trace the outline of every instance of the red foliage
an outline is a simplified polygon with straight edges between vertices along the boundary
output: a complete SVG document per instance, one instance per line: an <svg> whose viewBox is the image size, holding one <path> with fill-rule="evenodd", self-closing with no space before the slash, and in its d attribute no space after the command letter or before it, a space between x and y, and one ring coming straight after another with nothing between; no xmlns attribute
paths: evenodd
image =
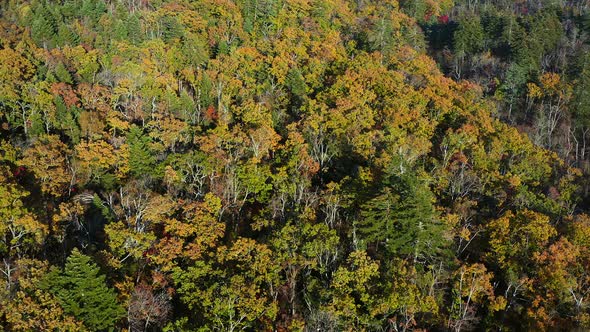
<svg viewBox="0 0 590 332"><path fill-rule="evenodd" d="M62 97L67 107L80 106L79 98L70 85L61 82L59 83L53 83L51 87L51 91L53 94L58 95Z"/></svg>
<svg viewBox="0 0 590 332"><path fill-rule="evenodd" d="M216 110L214 106L212 105L210 105L205 112L204 117L207 122L211 122L216 120L218 119L218 115Z"/></svg>
<svg viewBox="0 0 590 332"><path fill-rule="evenodd" d="M449 16L447 15L442 15L438 17L438 23L441 24L448 24L449 20Z"/></svg>
<svg viewBox="0 0 590 332"><path fill-rule="evenodd" d="M24 176L24 175L26 171L27 170L25 166L20 166L12 172L15 177L20 177Z"/></svg>

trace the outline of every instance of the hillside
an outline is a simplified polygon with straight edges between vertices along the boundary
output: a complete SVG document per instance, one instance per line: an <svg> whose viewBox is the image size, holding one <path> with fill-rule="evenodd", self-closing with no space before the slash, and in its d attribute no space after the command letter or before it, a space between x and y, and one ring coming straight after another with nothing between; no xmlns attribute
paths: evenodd
<svg viewBox="0 0 590 332"><path fill-rule="evenodd" d="M586 100L590 86L584 4L491 2L331 0L97 0L0 0L0 292L0 331L107 331L377 331L566 330L590 328L590 218L587 213ZM521 25L520 35L500 39L513 21ZM495 11L498 24L488 25Z"/></svg>

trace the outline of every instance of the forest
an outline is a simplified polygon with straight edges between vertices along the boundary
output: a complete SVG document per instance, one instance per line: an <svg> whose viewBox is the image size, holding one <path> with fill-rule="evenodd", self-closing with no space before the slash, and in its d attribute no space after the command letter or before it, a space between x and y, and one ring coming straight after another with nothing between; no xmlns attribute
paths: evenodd
<svg viewBox="0 0 590 332"><path fill-rule="evenodd" d="M590 0L0 0L0 331L491 331L590 331Z"/></svg>

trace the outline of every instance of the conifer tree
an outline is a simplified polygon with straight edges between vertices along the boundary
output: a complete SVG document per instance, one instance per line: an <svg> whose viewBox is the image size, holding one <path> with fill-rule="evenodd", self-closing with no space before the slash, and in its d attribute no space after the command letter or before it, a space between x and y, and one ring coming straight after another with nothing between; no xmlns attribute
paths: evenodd
<svg viewBox="0 0 590 332"><path fill-rule="evenodd" d="M590 55L585 55L580 62L579 71L579 76L574 89L574 105L573 116L575 119L574 124L576 127L581 129L590 127Z"/></svg>
<svg viewBox="0 0 590 332"><path fill-rule="evenodd" d="M288 73L286 78L286 82L287 86L292 93L297 97L301 98L305 96L307 87L301 72L298 68L292 68Z"/></svg>
<svg viewBox="0 0 590 332"><path fill-rule="evenodd" d="M426 257L427 258L438 255L445 244L442 226L437 219L433 203L433 195L427 185L414 174L405 173L399 176L392 176L388 182L377 195L361 206L361 220L359 224L359 232L366 242L384 246L386 251L389 255L399 255L411 257L415 260Z"/></svg>
<svg viewBox="0 0 590 332"><path fill-rule="evenodd" d="M56 67L55 70L55 74L57 79L61 82L71 84L73 83L73 79L70 73L63 63L59 62Z"/></svg>
<svg viewBox="0 0 590 332"><path fill-rule="evenodd" d="M183 35L183 28L176 18L169 16L163 16L160 21L162 32L162 39L167 42L171 42L175 39L180 39Z"/></svg>
<svg viewBox="0 0 590 332"><path fill-rule="evenodd" d="M156 163L153 151L151 151L150 145L151 141L150 137L143 135L142 129L136 126L132 126L128 135L127 138L130 149L129 162L130 169L133 174L139 177L154 173L154 167Z"/></svg>
<svg viewBox="0 0 590 332"><path fill-rule="evenodd" d="M139 44L143 39L143 34L140 21L137 15L129 15L125 21L126 31L128 38L129 41L134 44Z"/></svg>
<svg viewBox="0 0 590 332"><path fill-rule="evenodd" d="M121 20L117 20L112 29L114 35L113 35L115 40L126 40L130 37L128 35L127 24L125 21Z"/></svg>
<svg viewBox="0 0 590 332"><path fill-rule="evenodd" d="M34 11L34 12L31 24L31 35L34 40L40 45L45 46L50 46L52 41L55 36L56 30L56 24L54 19L52 15L45 6L40 4Z"/></svg>
<svg viewBox="0 0 590 332"><path fill-rule="evenodd" d="M58 28L57 38L58 40L59 45L64 46L64 45L68 45L73 46L79 44L80 40L79 41L79 36L72 31L69 27L64 24L60 24Z"/></svg>
<svg viewBox="0 0 590 332"><path fill-rule="evenodd" d="M460 54L473 54L482 50L484 46L485 37L483 28L481 24L479 16L467 17L461 20L458 28L454 34L454 40L455 50Z"/></svg>
<svg viewBox="0 0 590 332"><path fill-rule="evenodd" d="M105 2L101 1L88 0L84 0L81 7L80 11L83 17L87 17L91 19L95 24L99 20L103 13L105 13L107 8Z"/></svg>
<svg viewBox="0 0 590 332"><path fill-rule="evenodd" d="M99 267L92 261L90 257L82 254L75 248L68 258L63 272L57 269L52 270L41 284L41 288L47 289L57 297L64 312L82 321L87 328L94 331L106 330L113 327L116 322L124 315L124 309L117 303L115 292L105 284L105 275L99 274Z"/></svg>

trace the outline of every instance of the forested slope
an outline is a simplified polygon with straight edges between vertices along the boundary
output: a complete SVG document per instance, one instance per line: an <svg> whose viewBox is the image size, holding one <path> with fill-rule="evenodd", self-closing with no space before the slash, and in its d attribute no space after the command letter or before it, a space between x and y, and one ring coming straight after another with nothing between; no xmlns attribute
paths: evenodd
<svg viewBox="0 0 590 332"><path fill-rule="evenodd" d="M482 57L493 37L480 45L471 23L488 4L443 1L247 0L158 1L154 0L99 1L85 0L46 1L0 0L0 327L7 331L77 330L186 331L277 331L544 330L590 328L590 218L585 213L585 128L571 104L588 94L581 81L586 76L564 77L560 66L531 68L513 91L506 85L524 60L506 55L488 82L470 65ZM554 114L559 111L555 125L543 128L526 114ZM531 11L507 14L513 20L532 20L546 9L531 7ZM575 123L567 137L577 139L576 151L565 153L564 123ZM550 42L549 36L527 36L522 40ZM540 23L561 26L561 19L542 18ZM585 7L571 14L583 21ZM571 8L555 2L553 12Z"/></svg>

